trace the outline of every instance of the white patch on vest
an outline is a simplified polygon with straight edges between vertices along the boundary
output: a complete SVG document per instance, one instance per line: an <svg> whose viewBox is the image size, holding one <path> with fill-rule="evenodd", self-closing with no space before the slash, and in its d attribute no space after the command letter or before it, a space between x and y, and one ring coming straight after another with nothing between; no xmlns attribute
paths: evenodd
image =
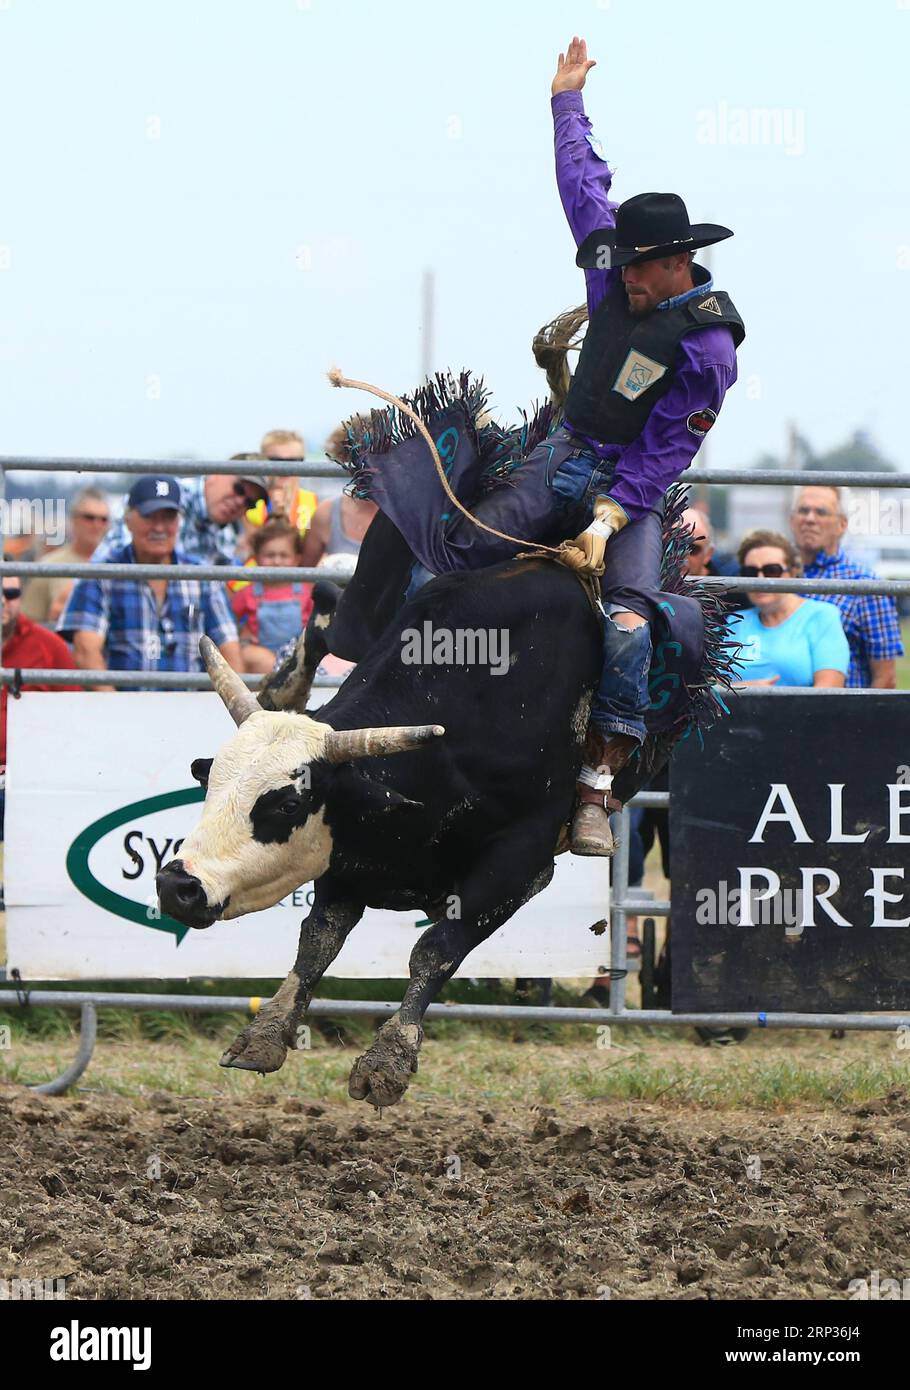
<svg viewBox="0 0 910 1390"><path fill-rule="evenodd" d="M715 296L711 295L703 301L699 303L696 307L700 310L706 311L715 314L719 317L723 316L722 311Z"/></svg>
<svg viewBox="0 0 910 1390"><path fill-rule="evenodd" d="M620 393L624 398L634 401L647 389L666 374L667 367L633 349L627 356L617 376L612 389Z"/></svg>

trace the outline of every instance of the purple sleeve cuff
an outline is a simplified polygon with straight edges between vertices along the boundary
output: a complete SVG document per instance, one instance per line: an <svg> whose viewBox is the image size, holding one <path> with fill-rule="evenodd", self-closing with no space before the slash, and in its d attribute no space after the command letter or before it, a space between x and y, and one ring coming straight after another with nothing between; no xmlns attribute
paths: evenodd
<svg viewBox="0 0 910 1390"><path fill-rule="evenodd" d="M551 95L551 109L554 116L561 114L567 111L577 111L584 115L584 105L582 91L565 91Z"/></svg>

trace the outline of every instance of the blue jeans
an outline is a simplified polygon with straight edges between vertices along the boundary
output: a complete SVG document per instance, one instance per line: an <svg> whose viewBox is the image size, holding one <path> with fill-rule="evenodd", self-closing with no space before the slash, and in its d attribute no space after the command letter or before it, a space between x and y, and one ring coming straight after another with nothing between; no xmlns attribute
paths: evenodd
<svg viewBox="0 0 910 1390"><path fill-rule="evenodd" d="M604 620L605 637L603 666L599 684L592 701L590 720L604 738L614 734L625 734L641 742L646 736L645 715L649 707L648 677L652 651L650 625L646 622L635 629L625 629L608 616Z"/></svg>
<svg viewBox="0 0 910 1390"><path fill-rule="evenodd" d="M645 712L650 706L647 686L651 649L650 621L657 616L652 592L658 589L662 549L661 515L656 509L612 537L605 553L606 573L601 587L605 601L641 615L646 625L631 631L605 619L604 665L590 716L602 735L626 734L641 742L646 735ZM610 490L615 464L595 457L562 426L540 443L513 474L511 484L494 488L470 504L475 515L500 531L532 541L546 539L555 542L578 533L591 523L596 496ZM399 528L416 553L406 597L410 599L433 574L485 566L510 557L517 547L477 528L467 517L452 511L440 490L428 453L422 469L409 468L400 478L387 471L390 454L376 478L374 498Z"/></svg>

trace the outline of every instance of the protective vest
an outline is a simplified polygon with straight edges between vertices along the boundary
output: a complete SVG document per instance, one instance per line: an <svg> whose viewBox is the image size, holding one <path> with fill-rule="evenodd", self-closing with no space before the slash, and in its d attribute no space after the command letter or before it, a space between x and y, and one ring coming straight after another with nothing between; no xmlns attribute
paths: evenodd
<svg viewBox="0 0 910 1390"><path fill-rule="evenodd" d="M654 405L668 390L673 381L677 346L685 334L721 324L729 326L737 348L746 336L743 322L726 292L710 290L702 297L694 296L681 305L640 316L631 314L621 281L609 291L592 315L565 404L565 417L577 431L605 443L628 444L639 436Z"/></svg>

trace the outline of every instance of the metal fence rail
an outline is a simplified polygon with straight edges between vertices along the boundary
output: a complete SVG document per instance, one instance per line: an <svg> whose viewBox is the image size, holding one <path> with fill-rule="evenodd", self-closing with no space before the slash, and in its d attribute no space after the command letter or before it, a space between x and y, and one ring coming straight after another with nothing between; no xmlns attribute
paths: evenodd
<svg viewBox="0 0 910 1390"><path fill-rule="evenodd" d="M0 474L10 471L26 471L122 474L165 474L170 476L247 475L255 471L264 476L310 477L343 480L348 476L339 464L328 461L254 459L242 461L207 461L172 459L63 458L0 455Z"/></svg>
<svg viewBox="0 0 910 1390"><path fill-rule="evenodd" d="M254 996L203 996L80 991L30 990L0 990L0 1008L59 1007L81 1010L80 1042L76 1059L60 1076L28 1088L44 1094L62 1094L84 1073L93 1055L97 1034L96 1009L102 1007L197 1012L245 1012L255 1016L263 1000ZM660 1010L638 1010L618 1018L611 1009L455 1004L430 1004L426 1011L426 1018L471 1021L555 1022L600 1027L622 1023L643 1026L666 1024L668 1017ZM673 1015L671 1021L683 1026L800 1028L828 1030L838 1028L883 1032L910 1028L910 1015L887 1014L845 1015L833 1014L692 1013ZM354 1017L386 1019L396 1012L400 1004L390 1001L313 999L306 1016L335 1018Z"/></svg>
<svg viewBox="0 0 910 1390"><path fill-rule="evenodd" d="M243 475L259 464L261 473L273 476L332 478L344 476L341 466L330 461L284 460L208 461L173 459L133 459L89 457L61 458L46 456L0 455L0 472L15 471L91 472L117 474L163 473L174 476L225 475ZM850 486L875 488L910 487L910 475L889 472L835 471L830 470L705 468L690 467L682 479L688 484L715 484Z"/></svg>
<svg viewBox="0 0 910 1390"><path fill-rule="evenodd" d="M145 690L150 687L166 690L194 690L211 691L213 687L209 676L204 672L165 672L73 670L30 668L0 668L0 685L17 687L29 684L68 688L75 686L91 687L112 685L124 689L136 688ZM325 675L314 678L313 688L339 688L347 677L340 675ZM256 690L267 677L261 675L243 675L238 673L242 681L251 689Z"/></svg>
<svg viewBox="0 0 910 1390"><path fill-rule="evenodd" d="M154 564L95 562L61 562L1 560L0 576L12 575L26 579L34 577L125 580L139 582L147 580L188 579L204 582L251 582L260 572L248 566L185 564ZM732 592L760 592L888 594L910 593L910 580L856 579L774 579L725 576L699 576L696 581L710 587ZM288 582L331 582L344 587L350 580L350 572L330 567L275 567L268 568L269 580Z"/></svg>

